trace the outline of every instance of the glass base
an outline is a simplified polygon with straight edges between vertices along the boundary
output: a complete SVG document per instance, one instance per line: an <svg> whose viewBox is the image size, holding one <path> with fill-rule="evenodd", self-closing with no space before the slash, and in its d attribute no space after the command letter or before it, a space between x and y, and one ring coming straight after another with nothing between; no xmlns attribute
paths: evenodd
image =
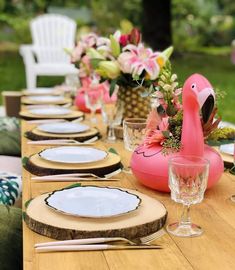
<svg viewBox="0 0 235 270"><path fill-rule="evenodd" d="M108 143L116 143L116 137L114 137L108 138L107 136L107 138L103 140L103 142Z"/></svg>
<svg viewBox="0 0 235 270"><path fill-rule="evenodd" d="M235 202L235 195L232 195L230 199L231 199L232 202Z"/></svg>
<svg viewBox="0 0 235 270"><path fill-rule="evenodd" d="M170 224L167 227L167 231L172 234L179 237L195 237L200 236L203 232L202 228L199 226L195 224L192 224L192 223L184 225L185 224L181 224L178 222Z"/></svg>
<svg viewBox="0 0 235 270"><path fill-rule="evenodd" d="M124 167L122 171L125 173L129 174L133 174L130 166L126 167Z"/></svg>

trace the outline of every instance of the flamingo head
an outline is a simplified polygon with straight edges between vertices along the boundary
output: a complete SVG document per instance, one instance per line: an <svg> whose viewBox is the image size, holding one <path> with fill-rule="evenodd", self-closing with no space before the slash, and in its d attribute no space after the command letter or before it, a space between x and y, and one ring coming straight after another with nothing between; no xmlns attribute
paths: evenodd
<svg viewBox="0 0 235 270"><path fill-rule="evenodd" d="M215 94L213 89L209 81L203 76L199 74L192 74L185 82L183 88L183 107L186 103L190 106L194 106L195 105L197 106L201 109L202 113L202 117L205 124L207 122L214 107L215 99Z"/></svg>

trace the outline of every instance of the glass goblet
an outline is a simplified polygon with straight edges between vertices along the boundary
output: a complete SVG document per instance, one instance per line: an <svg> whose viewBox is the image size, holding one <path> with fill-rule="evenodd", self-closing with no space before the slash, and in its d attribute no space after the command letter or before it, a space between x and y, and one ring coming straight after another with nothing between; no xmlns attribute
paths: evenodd
<svg viewBox="0 0 235 270"><path fill-rule="evenodd" d="M123 104L122 102L112 103L108 103L102 102L101 109L101 110L103 121L108 126L108 130L106 142L111 143L115 142L116 140L115 132L114 131L114 127L120 125L122 121L123 113L123 108L124 110Z"/></svg>
<svg viewBox="0 0 235 270"><path fill-rule="evenodd" d="M125 118L123 122L123 134L124 146L126 150L130 151L134 151L136 147L140 145L144 139L146 126L146 119L144 118ZM124 172L129 173L131 173L131 171L130 167L124 169Z"/></svg>
<svg viewBox="0 0 235 270"><path fill-rule="evenodd" d="M89 88L89 89L85 91L84 97L85 101L85 104L88 109L90 109L91 113L91 117L90 119L92 123L96 124L97 122L96 115L95 117L96 110L100 109L102 104L102 100L103 94L101 90L102 89L96 88Z"/></svg>
<svg viewBox="0 0 235 270"><path fill-rule="evenodd" d="M195 224L191 223L190 214L189 216L190 209L190 205L200 203L204 197L204 193L206 189L207 185L209 170L209 161L203 158L192 156L182 156L184 155L174 157L169 160L169 185L171 192L171 198L176 202L183 204L183 210L180 221L167 225L167 231L172 234L176 236L185 237L192 237L201 235L203 231L201 227Z"/></svg>

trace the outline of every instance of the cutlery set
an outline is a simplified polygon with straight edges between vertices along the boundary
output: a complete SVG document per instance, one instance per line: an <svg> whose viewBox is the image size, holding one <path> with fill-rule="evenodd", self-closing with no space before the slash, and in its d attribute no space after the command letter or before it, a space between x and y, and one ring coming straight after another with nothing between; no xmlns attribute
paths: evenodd
<svg viewBox="0 0 235 270"><path fill-rule="evenodd" d="M123 250L132 249L160 249L164 248L160 245L150 244L155 240L159 238L165 234L165 230L162 229L158 231L145 237L140 238L132 240L126 238L120 237L110 237L98 238L76 239L72 240L58 241L42 243L35 244L35 250L38 252L46 252L67 251L78 251L101 250L120 250L125 249Z"/></svg>

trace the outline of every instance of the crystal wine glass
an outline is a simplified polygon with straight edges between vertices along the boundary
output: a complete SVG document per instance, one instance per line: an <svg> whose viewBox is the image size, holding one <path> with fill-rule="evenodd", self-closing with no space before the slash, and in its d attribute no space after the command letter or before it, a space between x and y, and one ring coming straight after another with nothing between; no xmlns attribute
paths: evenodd
<svg viewBox="0 0 235 270"><path fill-rule="evenodd" d="M84 95L86 107L91 110L91 122L95 124L97 123L97 120L95 116L96 110L100 109L102 104L103 93L101 89L100 88L96 88L94 87L95 88L90 88L87 90L86 90Z"/></svg>
<svg viewBox="0 0 235 270"><path fill-rule="evenodd" d="M206 159L194 156L188 156L178 156L174 157L169 160L169 185L171 192L171 198L176 202L183 204L183 210L180 221L167 225L167 231L172 234L176 236L185 237L192 237L201 235L203 231L201 227L195 224L191 223L190 214L189 216L190 209L190 205L200 203L204 197L204 193L206 189L207 185L209 170L209 161Z"/></svg>
<svg viewBox="0 0 235 270"><path fill-rule="evenodd" d="M129 151L134 151L136 147L140 145L144 139L146 126L146 119L144 118L125 118L123 122L123 137L125 149ZM129 173L131 173L131 171L130 167L124 169L124 172Z"/></svg>
<svg viewBox="0 0 235 270"><path fill-rule="evenodd" d="M116 135L115 137L114 127L120 125L122 121L124 106L123 102L116 102L116 104L112 103L106 103L103 101L101 106L101 110L103 121L108 127L108 132L106 142L107 142L111 143L116 141Z"/></svg>

